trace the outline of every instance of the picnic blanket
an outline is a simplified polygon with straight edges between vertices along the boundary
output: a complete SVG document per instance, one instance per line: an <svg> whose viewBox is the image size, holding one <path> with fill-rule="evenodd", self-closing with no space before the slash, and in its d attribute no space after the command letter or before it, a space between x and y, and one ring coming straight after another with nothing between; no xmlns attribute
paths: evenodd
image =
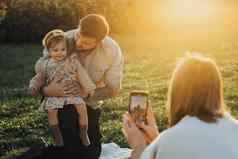
<svg viewBox="0 0 238 159"><path fill-rule="evenodd" d="M130 157L131 153L132 150L128 148L121 148L120 146L115 143L105 143L107 144L102 144L102 150L101 155L99 159L128 159Z"/></svg>

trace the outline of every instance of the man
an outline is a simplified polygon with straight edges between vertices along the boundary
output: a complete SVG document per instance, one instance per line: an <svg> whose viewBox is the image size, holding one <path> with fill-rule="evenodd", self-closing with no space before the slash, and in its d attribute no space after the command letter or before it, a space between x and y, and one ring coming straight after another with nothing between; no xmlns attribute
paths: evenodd
<svg viewBox="0 0 238 159"><path fill-rule="evenodd" d="M77 54L81 63L87 71L94 82L102 87L96 89L95 93L92 97L84 98L87 105L88 117L88 133L91 145L87 147L82 145L79 138L78 117L73 105L65 105L63 109L59 111L59 123L64 142L64 146L66 158L81 158L95 159L99 158L101 151L101 143L100 141L101 137L99 124L100 110L98 103L103 100L117 96L121 87L123 64L123 57L119 46L113 39L108 36L109 30L109 26L106 20L103 16L95 14L89 14L81 19L77 29L66 32L69 47L69 51ZM80 95L82 91L79 85L70 81L58 83L53 81L49 85L42 88L42 92L44 96L57 96Z"/></svg>

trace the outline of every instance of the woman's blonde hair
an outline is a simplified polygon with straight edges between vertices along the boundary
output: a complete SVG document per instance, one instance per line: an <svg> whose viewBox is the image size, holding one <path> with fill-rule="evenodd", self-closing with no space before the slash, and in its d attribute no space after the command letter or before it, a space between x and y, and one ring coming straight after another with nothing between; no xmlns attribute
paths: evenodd
<svg viewBox="0 0 238 159"><path fill-rule="evenodd" d="M45 48L48 49L52 47L54 47L54 45L61 41L66 41L65 32L59 29L55 29L47 33L43 39L42 43Z"/></svg>
<svg viewBox="0 0 238 159"><path fill-rule="evenodd" d="M181 119L187 115L196 117L203 121L208 122L216 122L217 119L223 116L225 109L223 94L223 84L221 74L215 62L211 59L200 54L191 54L184 58L180 60L178 64L173 73L172 78L170 82L168 94L168 107L169 123L171 127L178 123Z"/></svg>

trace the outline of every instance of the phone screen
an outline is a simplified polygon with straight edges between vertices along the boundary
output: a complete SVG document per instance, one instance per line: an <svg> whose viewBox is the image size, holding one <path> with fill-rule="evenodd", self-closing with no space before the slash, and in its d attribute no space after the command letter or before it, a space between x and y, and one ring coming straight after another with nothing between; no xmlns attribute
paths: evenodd
<svg viewBox="0 0 238 159"><path fill-rule="evenodd" d="M147 103L148 99L147 99L148 97L144 95L132 95L131 97L130 106L130 110L129 110L132 116L135 120L140 122L141 121L145 121L146 114L147 108Z"/></svg>
<svg viewBox="0 0 238 159"><path fill-rule="evenodd" d="M147 103L147 97L145 96L131 96L131 101L130 108L132 112L134 109L138 109L138 108L142 109L146 109Z"/></svg>

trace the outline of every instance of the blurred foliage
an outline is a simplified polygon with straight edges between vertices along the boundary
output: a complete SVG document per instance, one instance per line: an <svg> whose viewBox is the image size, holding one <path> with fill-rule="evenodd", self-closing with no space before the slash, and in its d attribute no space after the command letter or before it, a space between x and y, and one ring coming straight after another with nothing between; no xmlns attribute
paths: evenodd
<svg viewBox="0 0 238 159"><path fill-rule="evenodd" d="M171 7L167 1L159 0L143 0L139 1L129 0L53 0L1 0L0 3L4 2L5 7L0 7L0 42L39 42L45 33L52 29L59 28L59 29L68 30L77 27L80 18L90 13L98 13L104 15L109 22L112 34L123 33L150 33L159 32L163 36L168 36L185 37L190 40L196 38L201 39L202 36L215 38L226 35L232 35L238 26L238 14L237 16L238 2L235 0L231 0L228 2L224 0L219 0L212 2L211 6L218 12L204 22L204 20L200 18L195 18L179 17L183 19L173 19L171 11ZM204 11L197 9L196 11L196 6L190 6L195 8L196 15ZM190 16L189 12L183 11L185 16ZM176 9L180 12L181 6L178 5ZM203 3L197 0L192 0L200 3L202 8ZM184 20L191 19L193 24Z"/></svg>
<svg viewBox="0 0 238 159"><path fill-rule="evenodd" d="M40 40L44 34L50 30L55 28L59 28L64 30L68 30L77 27L80 18L90 13L98 13L104 15L108 20L111 25L111 29L114 31L123 30L126 28L121 18L126 17L128 5L127 1L115 0L55 0L51 1L45 0L7 0L5 4L7 7L0 10L0 41L11 42L11 41L18 42L35 42Z"/></svg>
<svg viewBox="0 0 238 159"><path fill-rule="evenodd" d="M165 17L158 16L157 13L160 4L148 3L154 1L164 1L162 0L149 0L145 1L123 0L23 0L4 0L7 8L0 8L0 75L4 75L0 79L0 159L6 159L15 156L24 151L34 144L39 142L39 137L44 137L47 142L53 142L47 127L48 127L46 114L38 113L39 99L26 96L22 92L27 85L34 72L33 68L35 62L41 55L42 47L39 45L25 43L24 42L39 42L45 33L54 28L60 28L66 30L77 27L79 19L89 13L99 13L105 16L111 25L111 32L120 45L122 49L125 59L123 86L120 96L105 102L101 118L101 128L103 135L103 142L108 142L112 141L122 146L128 146L121 132L121 117L124 112L128 110L128 96L130 91L136 89L144 89L149 90L151 103L156 116L158 127L160 131L166 129L167 125L167 119L165 111L166 96L168 81L175 64L178 58L184 55L185 51L198 51L203 52L215 59L220 67L224 81L225 100L233 116L238 117L238 106L237 102L238 98L238 58L237 54L238 48L238 33L237 29L238 25L238 19L237 8L238 1L234 0L216 0L225 2L222 7L225 13L219 17L221 21L217 22L209 21L209 25L205 24L187 25L179 23L176 25L168 24ZM19 45L11 44L2 44L3 40L5 42L23 42L24 44ZM113 34L120 33L120 36Z"/></svg>

